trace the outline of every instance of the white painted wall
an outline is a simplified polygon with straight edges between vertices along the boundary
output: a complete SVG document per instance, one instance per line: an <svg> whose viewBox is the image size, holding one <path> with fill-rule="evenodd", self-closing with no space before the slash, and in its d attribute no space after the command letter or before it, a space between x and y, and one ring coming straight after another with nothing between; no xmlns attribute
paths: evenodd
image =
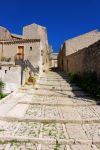
<svg viewBox="0 0 100 150"><path fill-rule="evenodd" d="M15 90L19 87L21 86L21 67L17 66L18 67L11 67L9 71L9 67L7 66L2 66L2 69L0 71L0 78L5 84L5 86L3 90L4 93L10 93ZM7 71L5 74L5 70L7 70Z"/></svg>

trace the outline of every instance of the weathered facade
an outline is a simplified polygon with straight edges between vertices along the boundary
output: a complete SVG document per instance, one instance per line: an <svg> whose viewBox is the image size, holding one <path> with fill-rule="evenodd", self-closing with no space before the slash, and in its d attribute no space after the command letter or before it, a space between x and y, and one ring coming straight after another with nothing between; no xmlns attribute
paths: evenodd
<svg viewBox="0 0 100 150"><path fill-rule="evenodd" d="M67 73L78 73L82 74L84 72L91 71L93 72L94 70L97 74L99 78L100 74L100 32L96 30L91 32L90 32L83 35L77 37L70 40L66 41L65 42L61 48L60 52L58 56L58 62L59 68Z"/></svg>
<svg viewBox="0 0 100 150"><path fill-rule="evenodd" d="M50 66L50 55L52 51L51 48L48 43L48 40L46 28L36 24L33 24L23 27L23 35L17 35L10 32L10 31L3 27L0 27L0 80L1 80L5 83L5 87L4 91L7 93L9 93L13 91L20 86L26 82L26 78L30 78L29 77L30 70L34 72L36 70L40 74L44 71L48 70L48 69ZM20 65L24 67L23 68L27 67L27 74L23 71L22 67L18 66ZM9 68L10 66L10 70Z"/></svg>
<svg viewBox="0 0 100 150"><path fill-rule="evenodd" d="M48 43L47 29L46 28L39 25L37 27L37 24L34 24L26 26L23 28L23 38L26 39L40 39L40 44L41 54L42 58L41 58L43 70L47 70L49 66L49 55L51 51L50 47Z"/></svg>
<svg viewBox="0 0 100 150"><path fill-rule="evenodd" d="M20 36L15 34L10 33L8 30L2 27L0 27L0 58L2 61L2 58L10 58L11 61L17 63L18 59L29 60L34 67L40 66L39 67L40 71L42 71L46 69L48 69L49 65L49 54L50 48L48 43L47 34L46 28L36 24L33 24L23 27L23 35Z"/></svg>

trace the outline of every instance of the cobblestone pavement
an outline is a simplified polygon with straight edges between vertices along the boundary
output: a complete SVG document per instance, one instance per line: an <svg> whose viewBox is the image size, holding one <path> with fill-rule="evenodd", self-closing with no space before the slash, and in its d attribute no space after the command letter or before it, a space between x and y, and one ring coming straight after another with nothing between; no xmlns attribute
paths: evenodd
<svg viewBox="0 0 100 150"><path fill-rule="evenodd" d="M39 83L34 87L25 85L10 95L0 102L0 150L100 150L100 106L96 104L94 100L90 98L88 94L83 92L80 88L74 85L70 85L67 80L66 74L49 71L48 73L44 73L40 78Z"/></svg>

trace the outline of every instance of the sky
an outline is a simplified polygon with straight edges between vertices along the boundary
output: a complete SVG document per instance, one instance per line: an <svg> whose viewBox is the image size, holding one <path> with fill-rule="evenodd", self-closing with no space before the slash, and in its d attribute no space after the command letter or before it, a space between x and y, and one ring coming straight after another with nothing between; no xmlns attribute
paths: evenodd
<svg viewBox="0 0 100 150"><path fill-rule="evenodd" d="M18 34L22 34L22 30L23 26L28 25L34 23L44 26L47 28L49 44L52 45L54 52L58 52L60 48L61 44L63 44L65 40L67 40L74 37L93 30L98 29L100 30L100 0L0 0L0 26L6 27L10 32Z"/></svg>

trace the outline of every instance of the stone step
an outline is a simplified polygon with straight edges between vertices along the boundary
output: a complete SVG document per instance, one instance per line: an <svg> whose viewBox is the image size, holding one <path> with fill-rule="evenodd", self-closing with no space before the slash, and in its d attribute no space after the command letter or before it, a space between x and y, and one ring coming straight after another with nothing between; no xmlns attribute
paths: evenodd
<svg viewBox="0 0 100 150"><path fill-rule="evenodd" d="M54 121L62 122L60 121L67 122L80 122L78 123L85 122L83 123L91 122L89 123L96 122L100 122L100 111L99 106L94 106L96 105L90 106L74 106L65 106L61 105L57 106L49 105L33 105L29 103L25 104L21 103L16 103L18 104L5 114L1 115L0 116L4 118L19 118L19 120L25 118L23 119L30 120L30 119L37 120L44 120L49 122ZM71 104L70 102L69 104Z"/></svg>
<svg viewBox="0 0 100 150"><path fill-rule="evenodd" d="M47 72L49 73L44 73L40 79L40 82L35 87L29 86L25 86L19 89L15 94L5 101L3 105L7 106L3 108L7 108L6 112L0 114L0 137L1 147L4 146L5 147L1 149L10 150L14 149L16 150L20 149L25 150L25 149L38 150L96 150L100 149L100 107L96 105L95 106L96 102L91 99L88 94L84 92L74 84L69 84L66 80L68 79L65 74L61 73ZM17 104L10 108L10 103L14 103ZM5 145L1 144L4 142ZM0 109L1 107L2 105L0 105Z"/></svg>
<svg viewBox="0 0 100 150"><path fill-rule="evenodd" d="M81 145L77 144L69 145L64 144L60 144L56 142L56 144L40 144L32 142L24 142L18 141L20 142L14 141L16 142L12 141L10 144L10 142L4 143L3 141L0 145L0 149L5 150L20 150L18 149L23 150L29 150L27 149L34 150L56 150L54 149L61 150L99 150L98 147L100 146L96 145L91 144L87 145L79 144Z"/></svg>
<svg viewBox="0 0 100 150"><path fill-rule="evenodd" d="M39 105L43 106L41 105L54 106L62 106L67 107L71 106L69 107L74 106L75 107L84 106L88 107L89 106L95 106L96 104L96 102L94 102L88 103L90 102L84 103L79 102L81 103L73 102L72 104L70 101L62 102L64 103L60 102L59 103L53 102L55 103L48 102L44 101L46 102L38 101L36 99L36 102L29 101L29 100L26 101L22 100L24 101L19 101L18 104L24 104L35 105Z"/></svg>
<svg viewBox="0 0 100 150"><path fill-rule="evenodd" d="M49 90L53 91L51 90L56 91L82 91L82 89L76 86L69 86L71 85L65 86L41 86L37 85L35 89L36 90Z"/></svg>
<svg viewBox="0 0 100 150"><path fill-rule="evenodd" d="M31 142L42 143L55 144L56 140L61 144L100 144L100 136L98 130L100 128L100 124L72 124L54 123L47 123L29 122L12 122L0 121L0 141L10 141L14 140Z"/></svg>
<svg viewBox="0 0 100 150"><path fill-rule="evenodd" d="M78 97L83 98L84 97L85 98L90 96L90 95L81 91L73 91L75 92L69 91L54 91L42 90L38 90L36 91L35 91L34 95L43 96L41 95L46 96L54 96L58 97L56 96L61 97L70 97L70 98L74 97Z"/></svg>
<svg viewBox="0 0 100 150"><path fill-rule="evenodd" d="M47 138L43 139L45 138L35 138L34 136L34 138L23 136L0 136L0 142L5 142L3 143L11 142L11 143L15 142L15 143L19 142L22 143L20 142L28 143L26 142L31 143L39 144L46 145L44 144L51 145L56 145L57 143L61 145L71 145L69 146L74 147L79 148L77 147L83 148L81 147L84 143L84 146L82 147L89 148L89 146L93 144L100 145L100 141L88 140L87 139L85 140L81 139L83 140L79 139L61 139ZM94 148L100 148L98 147L100 146L96 147ZM90 150L88 149L84 149L85 150ZM96 149L94 150L98 150L100 149ZM84 150L82 149L80 149L80 150ZM80 143L80 147L79 145Z"/></svg>
<svg viewBox="0 0 100 150"><path fill-rule="evenodd" d="M81 120L77 119L75 120L69 119L65 120L67 119L53 118L48 118L44 117L46 118L40 117L41 118L33 117L14 117L6 116L8 117L4 116L0 116L0 120L9 122L13 121L14 122L18 121L19 122L28 122L26 123L30 122L45 123L53 123L51 122L56 123L62 123L66 124L64 123L69 124L91 124L95 123L100 124L100 120L96 119L90 119L92 120L86 119L85 120L79 119Z"/></svg>
<svg viewBox="0 0 100 150"><path fill-rule="evenodd" d="M24 142L33 142L31 143L35 142L34 143L42 144L46 143L44 144L56 144L56 142L57 140L59 144L73 144L76 142L72 139L67 139L69 140L65 139L56 139L58 140L54 139L46 138L47 139L41 138L31 138L23 136L0 136L0 141L3 142L1 141L9 142L13 141ZM86 143L89 142L89 144L92 144L92 140L87 141L82 141L83 145L84 143L88 144Z"/></svg>

